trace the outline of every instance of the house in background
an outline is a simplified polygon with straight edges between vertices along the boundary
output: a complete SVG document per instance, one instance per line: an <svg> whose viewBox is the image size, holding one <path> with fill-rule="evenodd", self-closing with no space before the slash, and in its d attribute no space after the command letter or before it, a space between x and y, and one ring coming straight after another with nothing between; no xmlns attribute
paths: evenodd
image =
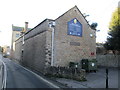
<svg viewBox="0 0 120 90"><path fill-rule="evenodd" d="M21 27L12 25L12 36L11 49L11 57L13 57L13 53L15 50L15 41L23 35L23 33L24 33L30 30L32 28L28 28L28 22L25 22L25 27Z"/></svg>
<svg viewBox="0 0 120 90"><path fill-rule="evenodd" d="M29 31L25 33L25 34L15 41L15 54L14 58L19 61L20 61L20 63L25 65L31 68L41 72L44 72L47 66L48 67L54 66L56 67L60 66L61 67L68 67L70 62L78 62L78 63L83 59L95 59L96 57L96 31L92 29L88 23L85 18L77 7L78 6L75 6L56 19L55 20L47 19L46 19L39 24L35 27ZM24 36L24 40L23 42L23 38Z"/></svg>
<svg viewBox="0 0 120 90"><path fill-rule="evenodd" d="M15 50L14 46L14 42L20 37L21 33L22 32L24 28L22 27L20 27L12 25L12 38L11 49L14 50Z"/></svg>

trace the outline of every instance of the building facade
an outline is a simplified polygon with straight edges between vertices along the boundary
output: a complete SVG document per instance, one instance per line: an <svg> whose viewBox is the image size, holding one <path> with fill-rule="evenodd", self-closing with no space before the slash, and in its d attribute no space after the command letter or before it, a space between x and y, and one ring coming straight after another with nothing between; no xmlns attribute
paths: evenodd
<svg viewBox="0 0 120 90"><path fill-rule="evenodd" d="M26 34L15 41L15 57L13 57L21 63L29 67L39 71L43 73L46 67L54 66L59 67L57 66L64 67L68 67L70 62L78 62L78 63L83 59L95 59L96 57L96 34L95 30L91 29L91 28L86 20L78 8L75 6L56 19L55 20L47 19L46 19L35 27L26 33L24 33ZM24 37L24 41L23 39Z"/></svg>
<svg viewBox="0 0 120 90"><path fill-rule="evenodd" d="M11 49L11 57L15 56L14 55L15 47L15 41L21 37L23 33L24 33L30 30L32 28L28 28L28 22L25 22L25 27L21 27L12 25L12 36Z"/></svg>
<svg viewBox="0 0 120 90"><path fill-rule="evenodd" d="M15 41L20 37L22 30L23 32L24 27L20 27L12 25L12 36L11 49L14 50L15 50L15 46L14 48L15 45Z"/></svg>

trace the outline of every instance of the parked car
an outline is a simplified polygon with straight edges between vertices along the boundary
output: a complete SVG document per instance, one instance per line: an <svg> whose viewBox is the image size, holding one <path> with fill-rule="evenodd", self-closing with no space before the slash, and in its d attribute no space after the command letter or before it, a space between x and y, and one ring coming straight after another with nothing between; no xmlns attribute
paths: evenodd
<svg viewBox="0 0 120 90"><path fill-rule="evenodd" d="M7 52L3 54L3 57L6 58L10 56L10 52Z"/></svg>

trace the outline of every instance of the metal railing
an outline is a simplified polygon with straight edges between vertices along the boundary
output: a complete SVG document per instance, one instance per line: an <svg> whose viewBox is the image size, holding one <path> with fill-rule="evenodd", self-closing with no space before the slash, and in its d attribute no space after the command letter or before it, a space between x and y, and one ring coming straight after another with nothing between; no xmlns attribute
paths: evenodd
<svg viewBox="0 0 120 90"><path fill-rule="evenodd" d="M6 66L4 62L0 60L0 90L4 90L6 87L6 76L7 78Z"/></svg>

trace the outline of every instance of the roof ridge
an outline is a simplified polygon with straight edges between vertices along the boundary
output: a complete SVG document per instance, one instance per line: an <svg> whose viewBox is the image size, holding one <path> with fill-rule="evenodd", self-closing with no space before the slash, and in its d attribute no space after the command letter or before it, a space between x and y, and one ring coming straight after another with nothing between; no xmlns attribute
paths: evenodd
<svg viewBox="0 0 120 90"><path fill-rule="evenodd" d="M60 18L61 17L74 8L77 8L78 10L77 5L75 5L75 6L68 10L64 13L55 19L56 20Z"/></svg>
<svg viewBox="0 0 120 90"><path fill-rule="evenodd" d="M59 19L61 17L71 10L75 8L77 9L84 19L87 23L91 29L92 29L90 25L86 19L85 17L77 6L76 4L75 6L70 9L61 15L57 18L55 20Z"/></svg>

